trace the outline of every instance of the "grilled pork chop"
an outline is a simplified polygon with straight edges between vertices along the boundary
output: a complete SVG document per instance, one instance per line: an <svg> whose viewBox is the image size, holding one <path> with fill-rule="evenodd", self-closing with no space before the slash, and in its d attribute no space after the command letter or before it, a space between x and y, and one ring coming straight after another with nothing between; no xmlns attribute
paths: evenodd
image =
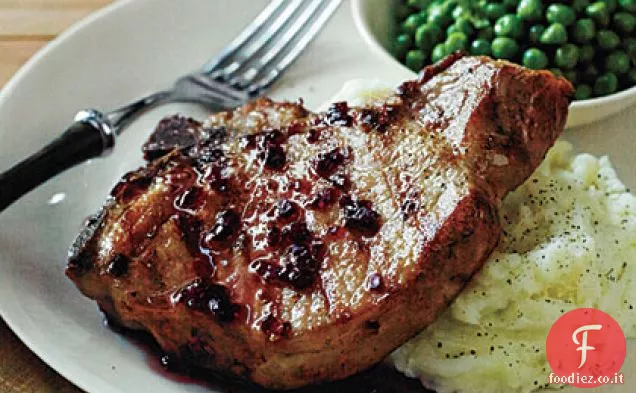
<svg viewBox="0 0 636 393"><path fill-rule="evenodd" d="M164 119L144 147L149 164L124 176L101 211L88 224L71 249L67 274L85 295L95 300L109 317L127 328L148 330L172 359L247 379L268 388L288 389L327 380L341 379L373 365L434 320L479 269L498 241L497 207L502 198L530 175L563 129L572 88L569 83L546 72L530 71L506 62L457 55L424 70L417 81L406 82L387 100L364 108L349 108L345 102L333 104L325 113L311 113L300 104L259 99L235 111L215 114L203 124L179 117Z"/></svg>

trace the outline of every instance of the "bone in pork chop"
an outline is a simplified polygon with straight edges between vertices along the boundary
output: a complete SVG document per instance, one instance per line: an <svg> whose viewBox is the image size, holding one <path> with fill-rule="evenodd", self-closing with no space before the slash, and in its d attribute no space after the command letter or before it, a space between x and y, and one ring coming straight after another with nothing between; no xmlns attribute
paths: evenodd
<svg viewBox="0 0 636 393"><path fill-rule="evenodd" d="M454 56L424 70L417 81L406 82L383 102L361 108L349 108L346 103L335 103L324 113L312 113L298 104L259 99L235 111L215 114L203 124L176 116L162 121L144 147L149 164L124 176L99 214L92 219L72 247L67 273L85 295L95 300L109 317L127 328L148 330L164 350L178 361L248 379L265 387L285 389L349 376L374 364L433 321L479 269L499 240L497 208L502 198L533 172L564 127L572 89L569 83L547 72L531 71L506 62L477 57Z"/></svg>

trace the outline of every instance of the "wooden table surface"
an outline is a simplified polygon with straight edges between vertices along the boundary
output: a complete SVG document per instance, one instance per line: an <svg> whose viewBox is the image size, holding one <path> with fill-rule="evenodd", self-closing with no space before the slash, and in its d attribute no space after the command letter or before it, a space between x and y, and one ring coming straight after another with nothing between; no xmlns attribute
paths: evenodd
<svg viewBox="0 0 636 393"><path fill-rule="evenodd" d="M81 18L111 2L113 0L0 0L0 86L3 86L25 61L29 59L33 54L50 40L73 23Z"/></svg>
<svg viewBox="0 0 636 393"><path fill-rule="evenodd" d="M14 73L37 51L49 41L73 23L107 4L113 0L0 0L0 87L4 86ZM7 327L0 319L0 393L80 393L82 392L50 369L25 347Z"/></svg>

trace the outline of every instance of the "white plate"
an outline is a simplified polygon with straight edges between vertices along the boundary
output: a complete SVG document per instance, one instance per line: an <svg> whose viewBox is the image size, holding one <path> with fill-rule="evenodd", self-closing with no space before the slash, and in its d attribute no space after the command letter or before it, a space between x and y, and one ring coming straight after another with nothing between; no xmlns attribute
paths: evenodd
<svg viewBox="0 0 636 393"><path fill-rule="evenodd" d="M161 116L179 111L202 118L204 112L193 106L172 105L157 109L136 122L120 139L114 155L70 170L28 195L0 215L0 310L5 321L34 352L64 376L87 391L97 393L141 392L202 392L207 390L196 384L180 384L162 377L149 368L145 353L104 326L93 302L82 297L63 273L67 247L76 235L84 218L95 211L116 180L124 173L141 163L140 145ZM136 0L120 2L90 17L67 32L32 59L0 93L0 168L4 169L51 140L67 126L77 110L85 107L110 108L146 93L166 86L178 75L195 69L233 37L264 6L264 0ZM295 99L302 96L309 107L315 107L338 90L346 80L357 78L381 78L396 84L410 74L370 52L354 27L349 7L344 5L321 35L272 93L275 98ZM635 190L636 184L633 126L636 122L636 112L623 112L610 121L570 133L567 137L580 147L595 154L610 154L622 178ZM633 387L636 380L632 359L624 380Z"/></svg>

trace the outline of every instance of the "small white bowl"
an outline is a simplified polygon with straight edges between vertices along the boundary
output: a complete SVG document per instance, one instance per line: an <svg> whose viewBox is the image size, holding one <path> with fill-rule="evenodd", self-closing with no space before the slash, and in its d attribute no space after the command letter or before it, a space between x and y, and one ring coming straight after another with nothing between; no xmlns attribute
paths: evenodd
<svg viewBox="0 0 636 393"><path fill-rule="evenodd" d="M393 60L395 64L404 69L408 69L391 56L388 50L391 36L391 9L396 0L352 0L351 4L353 17L358 30L373 52L384 58ZM570 106L567 127L579 126L603 119L624 109L636 102L636 86L608 96L573 102Z"/></svg>

